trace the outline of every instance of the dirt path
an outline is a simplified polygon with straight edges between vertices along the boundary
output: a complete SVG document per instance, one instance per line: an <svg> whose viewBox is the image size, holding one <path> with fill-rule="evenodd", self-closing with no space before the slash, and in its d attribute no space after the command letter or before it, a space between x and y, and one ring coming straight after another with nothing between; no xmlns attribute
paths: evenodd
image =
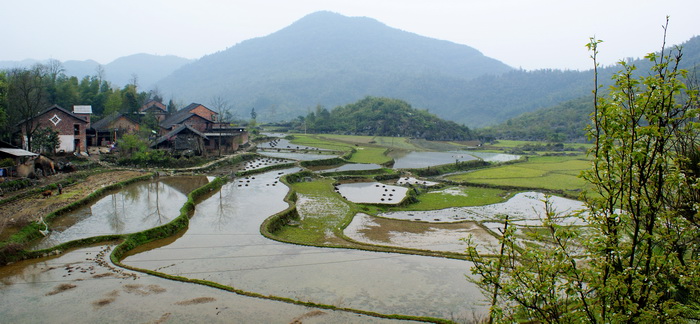
<svg viewBox="0 0 700 324"><path fill-rule="evenodd" d="M99 188L146 174L145 172L124 170L101 173L89 176L85 179L75 184L63 188L61 196L55 189L50 196L44 197L41 193L27 197L8 203L2 205L0 209L0 240L4 240L14 232L33 221L71 203L86 197L95 190Z"/></svg>

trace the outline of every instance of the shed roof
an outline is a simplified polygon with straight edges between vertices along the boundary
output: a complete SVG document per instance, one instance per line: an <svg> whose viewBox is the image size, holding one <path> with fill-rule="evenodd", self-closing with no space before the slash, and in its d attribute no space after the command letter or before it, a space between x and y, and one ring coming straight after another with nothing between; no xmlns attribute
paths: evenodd
<svg viewBox="0 0 700 324"><path fill-rule="evenodd" d="M22 149L10 148L0 148L0 152L3 153L16 157L18 157L37 156L38 154L28 151Z"/></svg>

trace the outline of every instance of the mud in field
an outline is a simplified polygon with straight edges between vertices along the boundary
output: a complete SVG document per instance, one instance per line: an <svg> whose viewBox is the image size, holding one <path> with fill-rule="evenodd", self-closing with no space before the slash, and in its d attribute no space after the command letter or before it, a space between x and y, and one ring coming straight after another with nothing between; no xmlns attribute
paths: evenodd
<svg viewBox="0 0 700 324"><path fill-rule="evenodd" d="M0 311L3 323L106 323L110 322L143 323L272 323L285 324L303 320L303 323L399 323L399 321L386 320L345 312L326 310L320 311L312 308L257 298L247 297L205 286L168 280L112 267L107 255L113 246L94 246L71 251L59 256L19 262L8 266L0 267Z"/></svg>
<svg viewBox="0 0 700 324"><path fill-rule="evenodd" d="M473 240L486 252L492 247L497 246L499 240L475 222L466 222L446 224L434 224L423 222L404 221L375 217L362 213L356 214L350 224L344 230L344 234L355 241L368 244L436 251L464 253L467 245L462 240L471 235Z"/></svg>
<svg viewBox="0 0 700 324"><path fill-rule="evenodd" d="M0 241L5 240L14 233L31 222L36 221L41 217L86 197L97 189L106 186L120 182L139 176L146 174L145 172L133 171L113 171L92 175L78 183L63 188L61 196L57 190L52 191L51 196L44 197L41 193L5 204L0 209Z"/></svg>

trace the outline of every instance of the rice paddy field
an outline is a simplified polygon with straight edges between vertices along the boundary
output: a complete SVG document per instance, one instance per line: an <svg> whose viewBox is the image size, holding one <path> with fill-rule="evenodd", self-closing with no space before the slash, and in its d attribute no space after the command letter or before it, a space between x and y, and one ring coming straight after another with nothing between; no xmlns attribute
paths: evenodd
<svg viewBox="0 0 700 324"><path fill-rule="evenodd" d="M468 183L529 189L558 190L573 195L587 188L587 184L580 176L581 172L590 167L590 160L583 155L573 156L530 156L527 162L504 165L474 171L466 173L447 176L448 180Z"/></svg>

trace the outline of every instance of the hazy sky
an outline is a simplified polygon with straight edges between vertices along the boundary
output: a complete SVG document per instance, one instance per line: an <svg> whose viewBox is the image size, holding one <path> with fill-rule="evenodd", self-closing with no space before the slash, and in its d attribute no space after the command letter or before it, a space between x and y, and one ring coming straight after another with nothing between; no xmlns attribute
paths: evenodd
<svg viewBox="0 0 700 324"><path fill-rule="evenodd" d="M544 68L589 69L592 64L584 45L592 35L606 42L600 47L602 62L607 65L626 57L638 57L660 49L665 16L671 16L668 37L668 44L679 44L700 33L700 1L694 0L397 0L195 0L3 0L0 9L0 60L44 59L73 60L93 59L104 65L119 57L139 53L180 56L193 59L225 49L247 39L268 35L313 12L327 10L350 16L364 16L373 18L390 26L421 35L468 45L515 68L534 69Z"/></svg>

